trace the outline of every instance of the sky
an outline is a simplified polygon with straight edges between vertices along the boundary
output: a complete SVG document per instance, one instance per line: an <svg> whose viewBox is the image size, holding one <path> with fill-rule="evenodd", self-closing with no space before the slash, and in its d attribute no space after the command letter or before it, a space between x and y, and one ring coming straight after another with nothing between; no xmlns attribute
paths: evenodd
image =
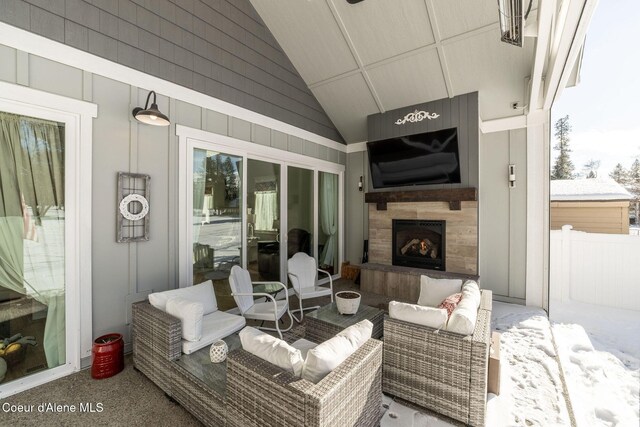
<svg viewBox="0 0 640 427"><path fill-rule="evenodd" d="M606 176L619 162L627 169L636 157L640 156L640 44L640 0L600 0L588 30L579 84L575 87L565 89L552 108L552 125L560 118L569 115L572 128L569 145L572 150L571 156L576 172L580 172L589 159L601 160L598 176ZM553 126L551 132L553 148L556 142ZM552 149L552 166L558 153Z"/></svg>

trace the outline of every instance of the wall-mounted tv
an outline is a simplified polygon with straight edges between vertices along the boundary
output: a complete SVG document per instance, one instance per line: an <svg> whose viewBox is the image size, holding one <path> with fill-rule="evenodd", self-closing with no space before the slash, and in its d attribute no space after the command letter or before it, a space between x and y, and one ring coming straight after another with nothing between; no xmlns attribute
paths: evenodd
<svg viewBox="0 0 640 427"><path fill-rule="evenodd" d="M367 142L372 184L374 188L453 183L461 183L457 131L457 127L436 131L371 142Z"/></svg>

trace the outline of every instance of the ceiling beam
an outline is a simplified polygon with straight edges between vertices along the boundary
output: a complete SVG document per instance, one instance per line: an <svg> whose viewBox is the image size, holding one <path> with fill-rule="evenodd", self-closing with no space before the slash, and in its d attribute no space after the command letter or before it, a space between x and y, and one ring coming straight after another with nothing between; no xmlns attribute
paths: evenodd
<svg viewBox="0 0 640 427"><path fill-rule="evenodd" d="M556 0L540 0L538 11L538 31L532 71L528 105L530 111L539 109L540 103L540 96L543 80L544 65L548 55L549 47L549 43L551 36L551 26L553 18Z"/></svg>
<svg viewBox="0 0 640 427"><path fill-rule="evenodd" d="M566 14L562 9L559 16L557 25L561 25L560 32L556 34L551 54L551 60L545 81L544 98L542 108L546 110L551 108L552 104L562 91L561 83L566 82L584 41L588 27L596 7L598 0L571 0L566 8ZM553 52L555 45L557 48Z"/></svg>
<svg viewBox="0 0 640 427"><path fill-rule="evenodd" d="M326 0L328 5L335 20L353 56L369 90L381 114L386 111L377 92L374 87L372 82L366 70L354 44L347 30L343 20L338 11L334 3L334 0Z"/></svg>

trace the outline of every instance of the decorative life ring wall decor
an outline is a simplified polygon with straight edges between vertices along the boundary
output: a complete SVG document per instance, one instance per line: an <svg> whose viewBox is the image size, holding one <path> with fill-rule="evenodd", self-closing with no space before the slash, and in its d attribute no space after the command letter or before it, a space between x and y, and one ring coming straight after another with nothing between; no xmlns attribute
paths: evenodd
<svg viewBox="0 0 640 427"><path fill-rule="evenodd" d="M149 200L150 190L150 176L145 174L138 174L132 173L118 172L118 190L117 211L116 215L117 221L117 232L116 241L120 243L126 242L149 241L149 222L150 204Z"/></svg>

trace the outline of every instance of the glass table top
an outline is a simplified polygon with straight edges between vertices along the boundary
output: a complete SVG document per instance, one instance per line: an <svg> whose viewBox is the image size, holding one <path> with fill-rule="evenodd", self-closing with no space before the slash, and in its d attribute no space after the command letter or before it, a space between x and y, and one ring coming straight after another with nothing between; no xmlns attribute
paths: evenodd
<svg viewBox="0 0 640 427"><path fill-rule="evenodd" d="M323 306L305 316L312 318L341 327L347 327L366 319L366 320L370 320L381 313L383 312L376 308L361 304L360 305L357 312L352 315L343 315L338 313L335 301L334 303Z"/></svg>

